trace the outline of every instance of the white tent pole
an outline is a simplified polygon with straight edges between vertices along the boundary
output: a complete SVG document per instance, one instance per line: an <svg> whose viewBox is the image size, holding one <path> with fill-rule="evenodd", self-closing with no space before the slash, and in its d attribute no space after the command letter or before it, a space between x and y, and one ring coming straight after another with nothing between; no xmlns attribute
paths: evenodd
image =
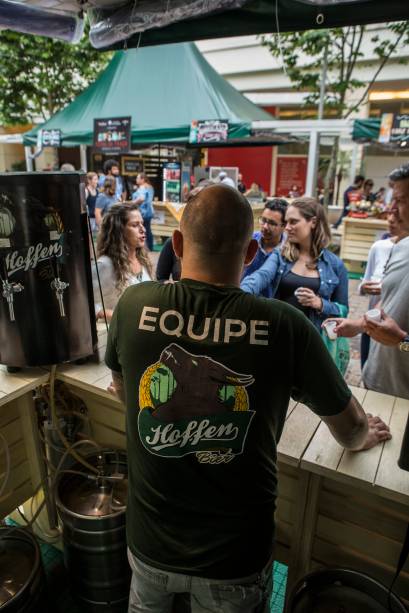
<svg viewBox="0 0 409 613"><path fill-rule="evenodd" d="M310 141L307 170L306 191L306 195L312 197L316 197L317 178L319 162L320 142L320 132L316 131L314 134L310 131ZM320 85L320 95L318 109L318 121L323 120L325 97L326 82L328 61L328 45L326 45L324 52L323 62Z"/></svg>
<svg viewBox="0 0 409 613"><path fill-rule="evenodd" d="M311 131L309 141L308 160L307 171L306 184L305 195L311 197L315 197L316 185L316 181L318 165L319 136L319 132L315 131Z"/></svg>
<svg viewBox="0 0 409 613"><path fill-rule="evenodd" d="M87 172L87 157L86 152L87 146L85 145L80 145L80 160L81 170L84 170L82 171Z"/></svg>
<svg viewBox="0 0 409 613"><path fill-rule="evenodd" d="M354 142L352 151L350 167L349 174L349 181L351 185L353 184L355 175L356 175L358 157L358 153L359 145L357 142Z"/></svg>
<svg viewBox="0 0 409 613"><path fill-rule="evenodd" d="M32 150L30 146L25 146L24 148L25 154L25 158L27 171L32 172L34 169L33 165Z"/></svg>

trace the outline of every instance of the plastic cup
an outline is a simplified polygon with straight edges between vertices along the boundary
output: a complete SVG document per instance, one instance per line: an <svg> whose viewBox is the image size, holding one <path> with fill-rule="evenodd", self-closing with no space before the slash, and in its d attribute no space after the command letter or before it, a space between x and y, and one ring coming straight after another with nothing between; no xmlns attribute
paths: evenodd
<svg viewBox="0 0 409 613"><path fill-rule="evenodd" d="M379 322L381 321L381 311L378 309L371 309L366 312L366 318L374 321Z"/></svg>
<svg viewBox="0 0 409 613"><path fill-rule="evenodd" d="M329 320L323 324L324 329L327 335L330 340L336 340L338 337L336 332L335 331L335 327L336 327L338 322L337 322L333 320Z"/></svg>
<svg viewBox="0 0 409 613"><path fill-rule="evenodd" d="M377 275L373 275L370 279L371 283L376 284L376 287L380 289L381 289L382 283L382 277L381 277Z"/></svg>

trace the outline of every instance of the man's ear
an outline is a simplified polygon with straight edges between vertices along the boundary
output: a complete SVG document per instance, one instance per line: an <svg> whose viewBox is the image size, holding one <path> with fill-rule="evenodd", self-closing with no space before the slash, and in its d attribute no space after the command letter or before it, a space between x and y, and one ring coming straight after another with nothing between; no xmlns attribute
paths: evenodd
<svg viewBox="0 0 409 613"><path fill-rule="evenodd" d="M183 256L183 235L180 230L174 230L172 237L172 243L174 252L177 257L182 258Z"/></svg>
<svg viewBox="0 0 409 613"><path fill-rule="evenodd" d="M253 260L254 259L258 249L258 243L256 239L251 239L251 240L247 248L247 250L244 261L244 265L250 265Z"/></svg>

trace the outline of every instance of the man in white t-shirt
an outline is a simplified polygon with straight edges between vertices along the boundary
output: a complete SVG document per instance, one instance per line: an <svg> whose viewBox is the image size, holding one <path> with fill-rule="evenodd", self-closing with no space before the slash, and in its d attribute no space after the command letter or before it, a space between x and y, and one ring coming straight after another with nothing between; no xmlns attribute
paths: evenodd
<svg viewBox="0 0 409 613"><path fill-rule="evenodd" d="M236 188L236 185L233 179L230 178L225 171L220 171L218 175L218 182L233 188Z"/></svg>

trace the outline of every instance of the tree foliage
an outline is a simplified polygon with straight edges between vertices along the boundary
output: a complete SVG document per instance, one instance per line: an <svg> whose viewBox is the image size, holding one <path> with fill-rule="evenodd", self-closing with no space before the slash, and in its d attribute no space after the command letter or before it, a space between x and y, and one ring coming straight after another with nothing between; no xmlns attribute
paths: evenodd
<svg viewBox="0 0 409 613"><path fill-rule="evenodd" d="M46 120L69 103L85 89L95 79L111 57L109 53L101 53L92 48L89 42L87 30L77 46L44 37L22 34L6 30L0 32L0 124L9 125L32 123L36 120Z"/></svg>
<svg viewBox="0 0 409 613"><path fill-rule="evenodd" d="M319 98L321 77L324 58L326 53L328 67L326 85L325 107L333 110L333 115L339 118L346 118L364 102L372 85L390 58L403 62L398 53L404 45L409 45L409 22L397 22L386 25L386 36L382 36L365 26L353 26L349 27L286 33L262 37L262 42L270 51L274 57L281 58L286 72L291 82L298 91L305 91L308 95L306 101L306 105L317 104ZM369 34L374 58L368 58L368 64L373 66L373 72L369 81L357 78L355 70L358 63L366 62L362 43L366 32ZM357 90L363 90L358 100L352 103L350 94Z"/></svg>

